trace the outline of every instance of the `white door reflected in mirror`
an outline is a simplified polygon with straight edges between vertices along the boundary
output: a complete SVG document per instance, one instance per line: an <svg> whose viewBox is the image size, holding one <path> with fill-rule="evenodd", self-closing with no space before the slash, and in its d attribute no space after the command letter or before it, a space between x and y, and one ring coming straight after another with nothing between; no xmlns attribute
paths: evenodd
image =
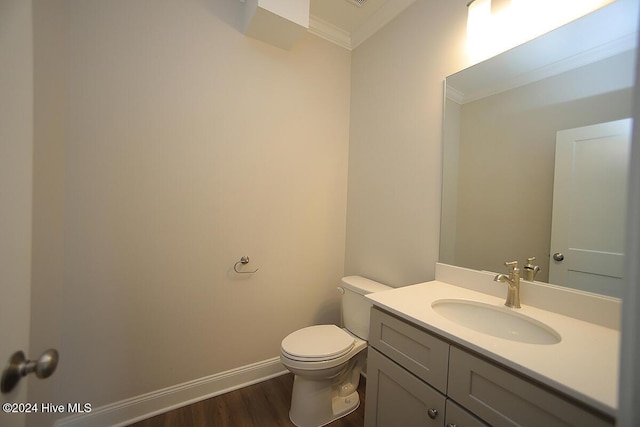
<svg viewBox="0 0 640 427"><path fill-rule="evenodd" d="M632 119L626 119L561 131L557 132L554 184L552 228L550 254L562 253L563 257L552 256L550 263L550 283L559 283L591 292L620 296L622 291L622 278L625 238L625 229L627 182Z"/></svg>

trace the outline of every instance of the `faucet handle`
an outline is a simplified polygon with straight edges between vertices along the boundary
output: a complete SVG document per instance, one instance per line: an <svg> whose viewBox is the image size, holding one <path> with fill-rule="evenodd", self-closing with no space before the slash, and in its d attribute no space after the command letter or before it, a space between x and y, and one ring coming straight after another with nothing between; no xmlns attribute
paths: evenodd
<svg viewBox="0 0 640 427"><path fill-rule="evenodd" d="M512 271L518 268L518 261L512 261L510 262L505 262L504 265L511 271Z"/></svg>
<svg viewBox="0 0 640 427"><path fill-rule="evenodd" d="M513 261L509 262L505 262L504 264L508 269L509 279L513 279L520 274L520 271L518 267L518 261Z"/></svg>

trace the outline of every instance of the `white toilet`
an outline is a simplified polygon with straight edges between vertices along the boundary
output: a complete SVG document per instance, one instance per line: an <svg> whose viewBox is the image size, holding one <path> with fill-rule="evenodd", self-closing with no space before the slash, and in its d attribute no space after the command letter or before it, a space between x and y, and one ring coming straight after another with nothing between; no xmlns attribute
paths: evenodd
<svg viewBox="0 0 640 427"><path fill-rule="evenodd" d="M365 294L393 289L385 285L359 276L350 276L342 279L342 284L338 289L342 294L342 311L345 328L332 325L320 325L303 328L288 335L282 340L280 357L284 366L295 375L290 412L290 419L297 427L317 427L325 425L357 409L360 403L357 391L360 375L365 359L365 350L369 333L369 323L371 303L364 297Z"/></svg>

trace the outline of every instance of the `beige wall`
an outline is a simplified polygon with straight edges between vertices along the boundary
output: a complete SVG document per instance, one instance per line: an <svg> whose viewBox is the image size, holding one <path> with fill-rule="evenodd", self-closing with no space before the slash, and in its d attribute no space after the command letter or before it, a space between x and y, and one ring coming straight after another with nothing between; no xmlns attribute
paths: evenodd
<svg viewBox="0 0 640 427"><path fill-rule="evenodd" d="M94 407L278 356L281 339L289 332L314 323L339 321L339 299L335 288L343 274L345 230L350 89L350 52L313 36L307 36L289 53L245 36L240 31L243 3L199 1L168 2L68 0L56 10L41 8L42 16L52 13L64 26L41 27L41 33L63 38L64 77L59 81L60 63L41 52L41 64L54 71L55 83L40 83L40 112L52 108L57 93L61 128L37 119L40 131L35 192L38 209L53 208L53 212L34 215L42 260L46 251L63 251L50 257L49 271L60 274L60 383L57 398L60 402L91 402ZM249 266L261 268L255 275L237 276L231 269L243 254L252 257ZM34 314L35 330L44 337L46 319ZM63 223L64 235L45 234ZM45 129L53 130L54 136L44 137ZM54 158L44 158L49 149Z"/></svg>
<svg viewBox="0 0 640 427"><path fill-rule="evenodd" d="M352 61L352 91L349 157L349 189L347 225L346 273L359 274L393 285L404 285L433 279L438 250L440 211L443 81L446 76L463 68L468 63L464 51L464 40L466 29L466 0L440 1L418 0L402 14L354 51Z"/></svg>

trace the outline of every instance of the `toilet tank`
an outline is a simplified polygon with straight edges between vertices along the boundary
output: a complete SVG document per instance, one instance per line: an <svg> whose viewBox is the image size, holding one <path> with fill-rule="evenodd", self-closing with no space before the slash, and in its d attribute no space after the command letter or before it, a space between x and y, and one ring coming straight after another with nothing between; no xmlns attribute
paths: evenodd
<svg viewBox="0 0 640 427"><path fill-rule="evenodd" d="M370 293L389 290L393 288L377 282L358 276L343 277L340 289L343 293L342 298L342 313L345 328L363 340L368 340L369 336L369 330L370 310L373 304L363 296Z"/></svg>

